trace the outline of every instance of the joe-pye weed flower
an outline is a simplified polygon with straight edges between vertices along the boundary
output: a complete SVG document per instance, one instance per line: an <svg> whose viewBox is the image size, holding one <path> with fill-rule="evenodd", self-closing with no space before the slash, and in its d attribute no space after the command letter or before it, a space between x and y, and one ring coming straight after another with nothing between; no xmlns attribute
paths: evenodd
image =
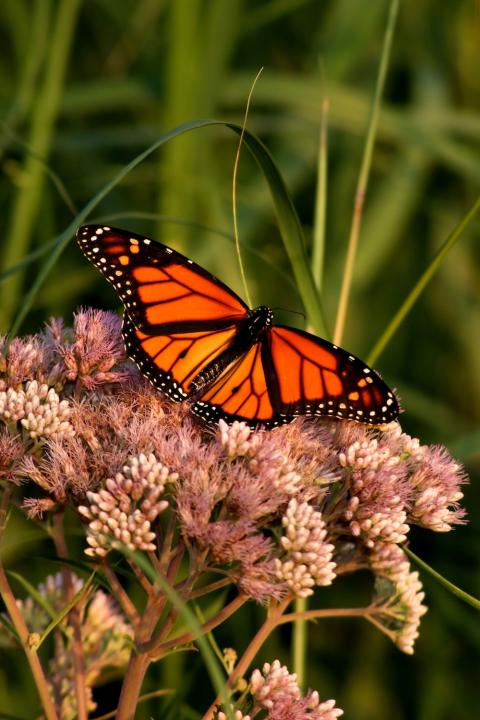
<svg viewBox="0 0 480 720"><path fill-rule="evenodd" d="M426 447L404 433L397 422L381 427L324 419L300 419L271 431L253 431L242 423L220 423L216 429L207 429L192 418L185 404L172 404L152 388L125 359L118 317L88 308L77 313L71 330L55 319L37 336L14 340L0 357L0 477L5 501L12 496L32 520L53 528L58 554L68 551L61 529L64 512L73 510L85 534L85 554L108 589L84 599L70 617L73 660L67 660L65 643L55 643L48 684L55 688L55 706L59 717L70 718L81 694L92 707L92 688L101 678L105 666L100 660L87 672L94 635L101 623L124 638L114 664L126 667L117 718L130 718L138 700L142 681L150 663L194 642L193 630L177 630L178 607L169 600L153 577L161 576L187 605L230 586L227 602L203 622L202 632L211 631L250 599L269 607L266 623L230 674L229 686L233 691L268 634L289 618L286 608L295 597L306 597L333 583L339 575L367 569L373 574L371 603L355 612L371 621L405 653L413 653L421 618L426 611L421 583L402 548L413 524L442 533L465 520L460 503L465 473L444 448ZM238 697L237 717L304 718L331 720L341 714L333 700L321 703L314 690L302 696L293 676L276 661L251 675L248 704ZM132 570L144 598L137 607L116 567ZM30 632L39 632L27 601L18 604ZM66 573L64 605L80 582ZM142 552L152 570L149 575L131 552ZM214 703L204 717L224 717ZM104 619L93 630L95 612ZM317 616L335 615L335 609L323 610Z"/></svg>

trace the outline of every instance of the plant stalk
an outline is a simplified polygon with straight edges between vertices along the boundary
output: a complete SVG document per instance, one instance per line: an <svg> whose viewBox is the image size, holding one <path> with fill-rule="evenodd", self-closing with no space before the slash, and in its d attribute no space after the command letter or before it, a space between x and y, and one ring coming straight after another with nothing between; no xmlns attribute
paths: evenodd
<svg viewBox="0 0 480 720"><path fill-rule="evenodd" d="M354 266L357 250L364 203L368 185L381 101L390 55L394 31L399 5L399 0L391 0L384 39L381 59L369 117L368 127L363 156L355 196L353 213L347 253L344 270L334 333L334 344L340 344L342 340L351 288Z"/></svg>

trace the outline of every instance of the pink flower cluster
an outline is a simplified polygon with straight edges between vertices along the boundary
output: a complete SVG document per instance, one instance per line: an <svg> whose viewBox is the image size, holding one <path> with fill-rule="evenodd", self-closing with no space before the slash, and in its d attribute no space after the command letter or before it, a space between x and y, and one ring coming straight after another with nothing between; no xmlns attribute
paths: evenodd
<svg viewBox="0 0 480 720"><path fill-rule="evenodd" d="M200 568L199 577L213 573L236 585L240 592L262 603L293 596L306 597L317 587L330 584L339 574L367 568L383 583L374 598L375 622L405 651L411 653L424 607L420 583L399 545L405 541L413 524L444 533L465 519L459 504L466 475L444 448L424 446L404 433L397 422L381 428L327 419L301 419L271 431L253 431L241 423L220 423L216 432L208 431L190 415L187 403L175 404L158 394L125 359L118 317L109 313L86 309L76 314L72 330L54 319L40 335L14 341L0 354L0 478L16 482L27 479L38 485L35 497L24 499L24 509L33 517L71 505L86 522L87 555L103 557L120 546L161 555L167 526L175 526L174 536L188 554L191 566Z"/></svg>
<svg viewBox="0 0 480 720"><path fill-rule="evenodd" d="M309 691L303 697L295 674L289 673L287 668L281 665L280 660L276 660L271 663L265 663L261 671L256 668L252 673L248 690L250 696L249 700L250 708L245 715L239 708L234 711L235 720L253 720L258 716L270 720L334 720L344 714L342 709L336 708L334 699L321 702L317 691ZM216 720L226 720L227 716L221 711L216 715ZM245 699L242 704L246 704Z"/></svg>

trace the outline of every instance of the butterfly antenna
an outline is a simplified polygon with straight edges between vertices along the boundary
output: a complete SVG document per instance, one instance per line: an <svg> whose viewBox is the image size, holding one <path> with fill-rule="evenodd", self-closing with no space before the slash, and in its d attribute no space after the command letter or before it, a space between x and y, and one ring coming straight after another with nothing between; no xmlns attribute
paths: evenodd
<svg viewBox="0 0 480 720"><path fill-rule="evenodd" d="M275 310L280 310L286 312L293 313L299 315L305 320L306 320L306 315L302 312L300 311L296 311L289 308L284 308L279 306L277 307L273 307L272 310L277 311Z"/></svg>
<svg viewBox="0 0 480 720"><path fill-rule="evenodd" d="M233 216L234 234L236 250L246 299L250 308L252 305L247 283L241 252L238 229L237 214L236 188L237 182L237 175L241 149L245 132L248 116L251 99L256 83L263 71L262 66L254 79L248 95L237 151L233 170L232 185L232 194Z"/></svg>

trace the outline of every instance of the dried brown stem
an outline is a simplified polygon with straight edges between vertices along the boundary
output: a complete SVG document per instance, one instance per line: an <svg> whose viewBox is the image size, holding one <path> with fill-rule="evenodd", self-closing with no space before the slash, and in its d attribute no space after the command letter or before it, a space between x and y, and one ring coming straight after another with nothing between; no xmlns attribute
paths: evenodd
<svg viewBox="0 0 480 720"><path fill-rule="evenodd" d="M133 720L138 702L142 685L151 660L145 653L137 649L149 640L160 615L163 604L163 598L154 597L152 592L149 596L145 610L137 625L135 635L136 649L132 650L123 681L116 716L117 720Z"/></svg>
<svg viewBox="0 0 480 720"><path fill-rule="evenodd" d="M145 576L141 571L136 565L134 561L129 560L128 562L136 577L138 581L149 598L153 593L153 589L151 585Z"/></svg>
<svg viewBox="0 0 480 720"><path fill-rule="evenodd" d="M194 599L205 595L232 584L232 580L227 577L220 580L211 583L195 590L190 593L190 599ZM179 586L174 586L177 591L182 588L182 584L179 584Z"/></svg>
<svg viewBox="0 0 480 720"><path fill-rule="evenodd" d="M164 575L167 570L170 560L172 546L175 533L176 523L176 518L174 513L171 513L168 522L161 553L159 560L159 569Z"/></svg>
<svg viewBox="0 0 480 720"><path fill-rule="evenodd" d="M132 652L127 668L122 687L116 716L116 720L133 720L138 703L141 689L146 672L150 663L150 659L145 653L139 654Z"/></svg>

